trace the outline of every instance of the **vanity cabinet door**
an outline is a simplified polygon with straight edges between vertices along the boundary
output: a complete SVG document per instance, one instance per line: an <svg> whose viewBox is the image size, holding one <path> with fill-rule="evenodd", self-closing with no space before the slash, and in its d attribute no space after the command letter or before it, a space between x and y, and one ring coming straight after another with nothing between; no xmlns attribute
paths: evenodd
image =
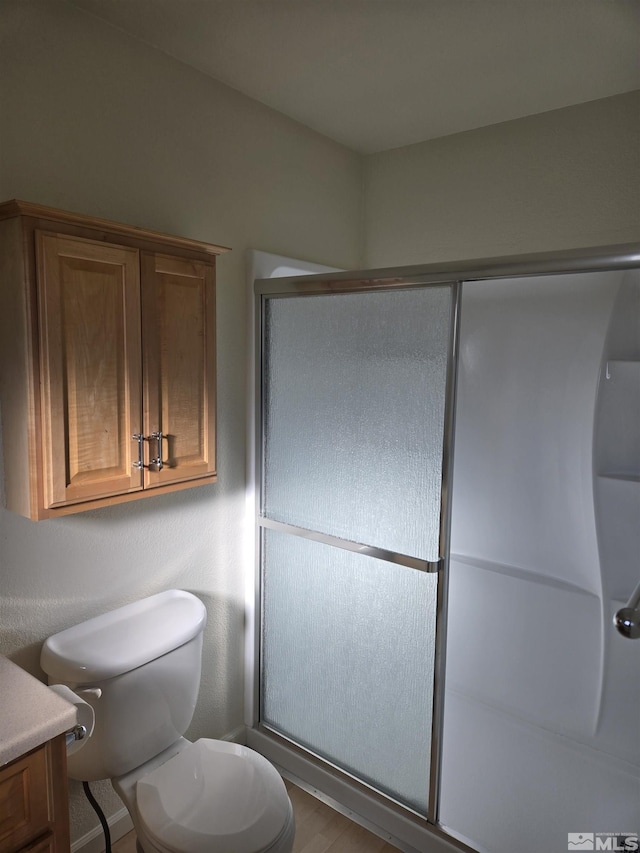
<svg viewBox="0 0 640 853"><path fill-rule="evenodd" d="M69 853L69 819L67 789L65 736L60 735L24 756L0 768L0 853Z"/></svg>
<svg viewBox="0 0 640 853"><path fill-rule="evenodd" d="M39 232L37 237L37 271L42 389L44 489L45 506L50 508L143 489L142 474L133 464L137 461L138 445L131 436L141 432L141 360L139 253L136 249L64 235Z"/></svg>
<svg viewBox="0 0 640 853"><path fill-rule="evenodd" d="M47 763L45 750L42 748L0 770L0 852L18 850L49 829L49 807L47 783Z"/></svg>
<svg viewBox="0 0 640 853"><path fill-rule="evenodd" d="M162 254L144 252L141 256L143 345L144 431L147 438L148 467L144 469L144 487L148 488L216 476L215 403L216 399L215 328L215 276L213 264Z"/></svg>

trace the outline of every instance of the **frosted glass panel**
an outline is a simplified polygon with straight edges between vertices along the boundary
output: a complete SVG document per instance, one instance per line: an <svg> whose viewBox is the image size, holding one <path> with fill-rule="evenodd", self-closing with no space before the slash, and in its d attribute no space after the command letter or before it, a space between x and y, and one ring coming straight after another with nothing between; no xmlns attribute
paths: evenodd
<svg viewBox="0 0 640 853"><path fill-rule="evenodd" d="M264 533L262 720L286 736L425 815L428 796L437 576L267 529Z"/></svg>
<svg viewBox="0 0 640 853"><path fill-rule="evenodd" d="M444 286L398 291L270 299L266 305L265 448L264 514L272 519L427 560L438 559L442 446L452 289Z"/></svg>

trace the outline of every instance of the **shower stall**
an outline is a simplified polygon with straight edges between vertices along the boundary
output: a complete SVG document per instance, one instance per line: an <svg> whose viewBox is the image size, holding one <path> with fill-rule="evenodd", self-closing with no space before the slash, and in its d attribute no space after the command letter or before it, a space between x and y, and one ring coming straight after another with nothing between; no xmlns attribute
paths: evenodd
<svg viewBox="0 0 640 853"><path fill-rule="evenodd" d="M248 742L275 762L290 777L408 851L478 850L487 853L553 853L566 850L636 850L640 825L640 641L632 639L640 618L636 591L640 580L640 251L627 247L511 260L271 279L256 282L256 502L255 667Z"/></svg>

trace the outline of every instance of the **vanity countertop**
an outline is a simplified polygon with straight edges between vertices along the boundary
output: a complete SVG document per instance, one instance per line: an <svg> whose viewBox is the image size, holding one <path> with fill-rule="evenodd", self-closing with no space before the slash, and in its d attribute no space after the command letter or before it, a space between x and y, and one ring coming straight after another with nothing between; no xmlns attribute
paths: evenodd
<svg viewBox="0 0 640 853"><path fill-rule="evenodd" d="M47 686L6 658L0 655L0 767L30 751L56 736L73 728L76 723L76 708L50 690Z"/></svg>

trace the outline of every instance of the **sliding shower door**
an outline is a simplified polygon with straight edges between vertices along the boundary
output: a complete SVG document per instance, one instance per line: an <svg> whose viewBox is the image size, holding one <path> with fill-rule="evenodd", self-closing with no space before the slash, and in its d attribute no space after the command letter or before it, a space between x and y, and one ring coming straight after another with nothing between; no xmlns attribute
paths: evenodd
<svg viewBox="0 0 640 853"><path fill-rule="evenodd" d="M451 435L457 283L420 284L367 282L289 283L282 280L259 285L260 386L260 498L258 512L261 599L259 727L327 766L425 818L434 818L439 741L431 737L433 715L439 713L438 672L443 629L448 517L448 446Z"/></svg>

